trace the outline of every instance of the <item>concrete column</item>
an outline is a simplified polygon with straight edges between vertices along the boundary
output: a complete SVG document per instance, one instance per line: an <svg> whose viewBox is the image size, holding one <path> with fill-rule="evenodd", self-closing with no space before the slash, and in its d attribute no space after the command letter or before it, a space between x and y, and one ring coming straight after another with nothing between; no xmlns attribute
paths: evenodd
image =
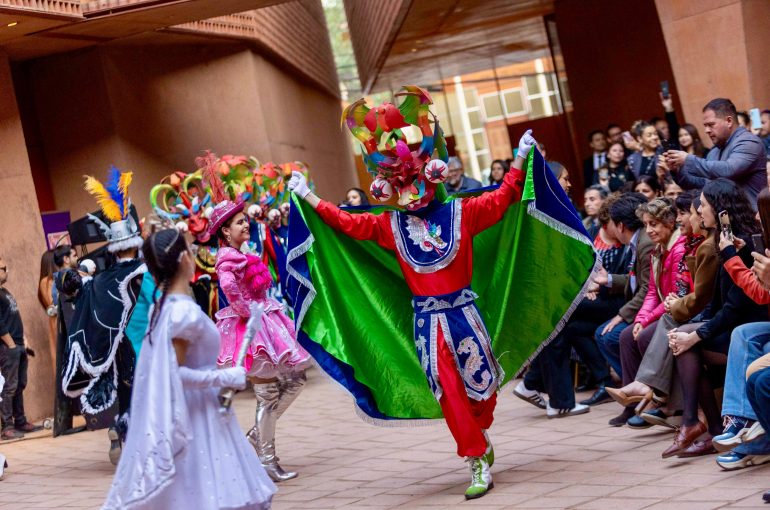
<svg viewBox="0 0 770 510"><path fill-rule="evenodd" d="M0 163L0 187L3 191L0 209L0 252L9 269L9 278L6 286L17 300L23 318L25 333L37 355L29 361L29 382L25 392L25 405L28 419L34 420L53 415L53 383L47 333L47 318L37 299L40 259L46 248L40 215L23 134L7 57L0 52Z"/></svg>
<svg viewBox="0 0 770 510"><path fill-rule="evenodd" d="M770 108L770 61L766 56L766 49L770 36L770 3L765 0L729 0L694 2L687 0L655 0L686 121L701 127L702 107L710 100L717 97L726 97L731 99L739 110L747 110L753 107Z"/></svg>

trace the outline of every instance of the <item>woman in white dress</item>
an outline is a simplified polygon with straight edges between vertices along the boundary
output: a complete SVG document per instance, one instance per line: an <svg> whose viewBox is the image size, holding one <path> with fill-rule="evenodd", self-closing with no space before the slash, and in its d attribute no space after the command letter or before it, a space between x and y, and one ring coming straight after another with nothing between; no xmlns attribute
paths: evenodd
<svg viewBox="0 0 770 510"><path fill-rule="evenodd" d="M242 366L217 370L216 361L219 348L219 333L214 323L197 305L189 294L189 285L195 270L194 258L183 236L176 229L158 231L146 240L143 249L148 269L163 293L154 307L135 373L129 429L125 446L104 509L160 509L193 508L197 510L232 509L268 509L276 489L241 430L232 411L221 413L217 395L222 387L242 388L246 387L246 374Z"/></svg>

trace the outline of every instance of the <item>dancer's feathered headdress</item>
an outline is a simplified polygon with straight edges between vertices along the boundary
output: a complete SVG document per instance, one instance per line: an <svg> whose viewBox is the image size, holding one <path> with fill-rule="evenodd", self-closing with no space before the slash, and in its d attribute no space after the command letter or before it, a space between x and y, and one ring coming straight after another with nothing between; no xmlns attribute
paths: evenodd
<svg viewBox="0 0 770 510"><path fill-rule="evenodd" d="M130 199L128 193L128 189L132 181L132 172L122 172L115 167L111 166L105 186L94 177L85 176L85 188L96 200L105 218L109 221L109 225L96 216L89 213L88 217L98 225L109 242L108 250L113 253L136 247L140 247L143 242L137 225L130 213Z"/></svg>

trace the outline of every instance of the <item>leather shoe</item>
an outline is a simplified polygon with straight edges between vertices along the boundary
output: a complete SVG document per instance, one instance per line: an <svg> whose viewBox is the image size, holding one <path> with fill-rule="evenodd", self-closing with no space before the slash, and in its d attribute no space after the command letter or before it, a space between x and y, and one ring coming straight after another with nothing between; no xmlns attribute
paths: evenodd
<svg viewBox="0 0 770 510"><path fill-rule="evenodd" d="M637 429L644 429L652 427L653 425L649 423L639 416L635 414L635 415L628 419L626 423L630 428Z"/></svg>
<svg viewBox="0 0 770 510"><path fill-rule="evenodd" d="M685 450L701 435L705 433L707 429L705 424L699 421L697 424L690 426L683 426L679 429L671 446L668 447L662 454L662 458L668 458L676 455Z"/></svg>
<svg viewBox="0 0 770 510"><path fill-rule="evenodd" d="M591 406L593 406L613 401L613 399L608 393L604 386L598 388L593 395L587 399L580 401L580 404Z"/></svg>
<svg viewBox="0 0 770 510"><path fill-rule="evenodd" d="M33 424L29 422L25 422L23 425L15 426L15 429L21 432L28 433L35 432L39 431L43 429L43 426L37 425L33 425Z"/></svg>
<svg viewBox="0 0 770 510"><path fill-rule="evenodd" d="M687 448L677 454L677 457L684 458L695 457L717 453L712 443L712 438L710 437L703 440L696 440Z"/></svg>
<svg viewBox="0 0 770 510"><path fill-rule="evenodd" d="M763 494L763 501L765 501L765 503L770 503L770 491L768 491Z"/></svg>
<svg viewBox="0 0 770 510"><path fill-rule="evenodd" d="M634 408L624 408L623 412L619 415L612 419L608 422L610 426L619 427L625 425L628 420L634 415Z"/></svg>

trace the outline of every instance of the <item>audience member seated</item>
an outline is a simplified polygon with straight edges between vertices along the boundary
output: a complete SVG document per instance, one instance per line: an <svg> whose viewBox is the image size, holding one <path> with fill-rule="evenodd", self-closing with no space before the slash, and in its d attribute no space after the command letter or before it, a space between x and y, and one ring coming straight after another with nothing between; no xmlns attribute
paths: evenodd
<svg viewBox="0 0 770 510"><path fill-rule="evenodd" d="M632 192L622 196L610 206L610 225L619 241L628 247L630 258L628 268L621 274L612 274L603 269L598 274L589 290L608 292L612 295L623 295L626 302L614 317L596 329L596 340L600 350L609 364L619 376L622 376L619 349L620 333L631 325L642 305L647 293L650 270L650 257L654 244L644 230L642 221L636 215L637 208L648 201L642 194Z"/></svg>
<svg viewBox="0 0 770 510"><path fill-rule="evenodd" d="M586 187L598 181L597 173L600 168L606 164L607 154L607 141L605 134L602 130L594 130L588 135L589 146L592 151L592 155L583 161L584 183Z"/></svg>
<svg viewBox="0 0 770 510"><path fill-rule="evenodd" d="M700 158L704 158L708 151L704 146L699 133L694 125L689 123L685 123L680 128L678 138L681 149L683 151Z"/></svg>
<svg viewBox="0 0 770 510"><path fill-rule="evenodd" d="M583 224L591 238L595 239L598 234L601 227L600 223L598 219L598 214L601 207L608 195L607 189L599 185L592 185L584 192L584 205L585 217L583 220Z"/></svg>
<svg viewBox="0 0 770 510"><path fill-rule="evenodd" d="M509 167L504 160L494 160L490 167L489 184L499 186L502 182L505 175L509 170Z"/></svg>
<svg viewBox="0 0 770 510"><path fill-rule="evenodd" d="M649 329L644 331L634 340L621 334L621 356L624 386L613 392L613 397L626 407L621 414L610 423L619 426L626 423L635 428L644 428L652 424L668 425L667 418L675 412L652 411L653 421L646 417L634 418L634 402L640 402L636 407L638 415L652 399L659 405L665 402L670 391L673 374L673 359L668 344L668 331L692 319L705 308L712 298L714 281L718 263L713 239L704 242L699 219L692 203L696 196L693 190L676 199L676 223L680 225L679 232L683 250L674 267L658 264L658 270L653 258L653 272L656 276L655 281L667 281L668 275L677 274L682 275L682 279L693 281L688 293L681 283L671 292L657 292L663 311L651 335ZM674 253L672 249L665 262L670 262ZM636 320L640 322L639 314Z"/></svg>
<svg viewBox="0 0 770 510"><path fill-rule="evenodd" d="M600 184L606 187L612 192L618 191L628 182L634 181L633 173L629 170L627 165L624 147L621 142L615 142L610 145L607 154L607 165L599 169L597 174L598 180L593 184ZM604 174L606 168L606 177Z"/></svg>
<svg viewBox="0 0 770 510"><path fill-rule="evenodd" d="M680 379L683 398L683 411L682 424L671 446L662 453L662 457L700 455L714 452L711 438L722 434L721 418L715 398L712 384L704 370L704 364L712 365L725 364L733 329L740 325L767 319L767 309L753 302L745 292L733 282L725 268L721 265L718 271L713 299L701 322L685 325L669 332L669 344L675 357L676 370ZM750 236L760 231L747 195L732 180L716 179L707 183L702 192L700 211L705 227L715 230L715 242L720 234L718 212L728 211L733 236L742 241L740 250L731 244L721 243L720 257L723 263L737 255L750 264L752 246ZM697 413L699 403L707 423L701 422Z"/></svg>
<svg viewBox="0 0 770 510"><path fill-rule="evenodd" d="M467 191L480 188L482 186L480 182L470 177L465 176L462 162L459 157L454 156L449 158L448 165L448 175L445 183L446 191L451 194Z"/></svg>
<svg viewBox="0 0 770 510"><path fill-rule="evenodd" d="M662 196L662 188L656 176L643 175L636 180L633 190L640 193L646 197L648 201L649 201Z"/></svg>
<svg viewBox="0 0 770 510"><path fill-rule="evenodd" d="M766 347L770 347L770 322L756 322L742 325L736 328L732 334L729 350L722 405L723 433L714 438L713 445L717 451L724 452L746 441L746 435L757 419L757 414L748 402L745 374L750 364L765 354ZM766 290L768 286L750 269L746 266L741 258L737 254L725 261L725 268L733 281L737 285L757 304L770 305L770 293ZM767 239L770 232L770 191L764 189L758 197L758 214L763 232L763 238ZM720 249L732 249L732 243L723 235L720 240ZM759 261L758 268L768 259L762 253L752 253Z"/></svg>

